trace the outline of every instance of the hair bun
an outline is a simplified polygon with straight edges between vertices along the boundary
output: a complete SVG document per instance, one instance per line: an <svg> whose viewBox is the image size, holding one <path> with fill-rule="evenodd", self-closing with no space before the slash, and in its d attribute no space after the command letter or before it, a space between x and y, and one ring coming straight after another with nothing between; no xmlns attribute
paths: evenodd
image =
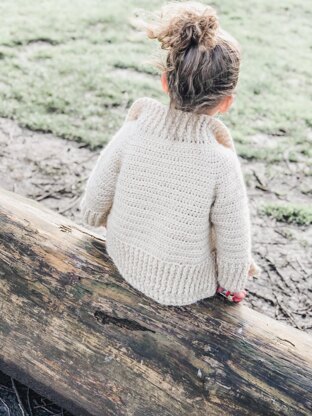
<svg viewBox="0 0 312 416"><path fill-rule="evenodd" d="M180 26L179 32L181 39L181 47L184 42L186 48L188 45L195 44L202 45L208 48L214 47L216 43L216 32L219 26L218 20L215 13L211 15L211 10L206 9L203 14L199 15L192 13L188 13L178 22L177 26Z"/></svg>
<svg viewBox="0 0 312 416"><path fill-rule="evenodd" d="M187 2L183 3L172 3L165 5L157 16L154 16L153 22L145 27L148 37L154 39L158 39L163 49L173 49L177 51L186 49L192 45L196 45L203 46L208 49L215 47L217 40L217 32L219 28L219 22L215 10L211 7L195 2Z"/></svg>

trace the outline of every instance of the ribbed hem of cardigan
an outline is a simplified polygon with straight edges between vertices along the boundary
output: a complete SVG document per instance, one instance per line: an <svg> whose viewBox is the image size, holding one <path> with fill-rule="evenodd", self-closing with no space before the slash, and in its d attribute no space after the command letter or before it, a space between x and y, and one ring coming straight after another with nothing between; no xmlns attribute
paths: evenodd
<svg viewBox="0 0 312 416"><path fill-rule="evenodd" d="M235 263L226 262L222 261L222 264L218 263L218 282L220 286L230 291L234 292L238 292L244 289L248 278L248 273L250 266L250 261L235 264Z"/></svg>
<svg viewBox="0 0 312 416"><path fill-rule="evenodd" d="M97 227L105 224L105 221L106 213L96 212L89 208L88 207L85 199L83 199L80 204L80 206L82 221L87 224L91 226Z"/></svg>
<svg viewBox="0 0 312 416"><path fill-rule="evenodd" d="M132 246L121 241L110 233L107 228L106 241L106 245L107 251L121 275L130 285L136 289L160 304L176 306L188 305L208 297L214 296L217 289L217 283L215 269L211 264L211 260L195 265L183 265L175 263L165 262L159 259L137 247Z"/></svg>

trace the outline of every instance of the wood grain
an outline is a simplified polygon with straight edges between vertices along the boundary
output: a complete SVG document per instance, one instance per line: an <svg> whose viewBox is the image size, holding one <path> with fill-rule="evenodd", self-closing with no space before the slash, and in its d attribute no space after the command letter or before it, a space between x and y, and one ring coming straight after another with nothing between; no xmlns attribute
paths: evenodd
<svg viewBox="0 0 312 416"><path fill-rule="evenodd" d="M0 366L4 371L72 411L76 415L193 416L210 415L312 415L312 344L310 336L240 305L229 305L216 298L209 298L189 306L177 307L160 305L130 287L119 274L106 251L105 240L39 204L7 191L0 190Z"/></svg>

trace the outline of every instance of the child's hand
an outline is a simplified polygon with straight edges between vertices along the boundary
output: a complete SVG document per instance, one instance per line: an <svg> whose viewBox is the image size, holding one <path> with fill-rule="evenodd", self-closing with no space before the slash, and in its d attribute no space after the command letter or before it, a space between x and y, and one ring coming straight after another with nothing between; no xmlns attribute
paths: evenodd
<svg viewBox="0 0 312 416"><path fill-rule="evenodd" d="M260 274L262 270L261 269L255 262L253 258L248 272L248 277L252 278L253 277L258 277Z"/></svg>
<svg viewBox="0 0 312 416"><path fill-rule="evenodd" d="M243 290L239 292L232 292L225 289L221 287L218 287L217 292L219 294L227 299L228 301L237 303L243 300L246 296L247 292L244 290Z"/></svg>

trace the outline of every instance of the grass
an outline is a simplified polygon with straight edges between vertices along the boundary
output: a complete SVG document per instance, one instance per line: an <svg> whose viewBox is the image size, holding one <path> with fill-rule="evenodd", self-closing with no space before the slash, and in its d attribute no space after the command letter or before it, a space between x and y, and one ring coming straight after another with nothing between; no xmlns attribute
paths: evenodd
<svg viewBox="0 0 312 416"><path fill-rule="evenodd" d="M156 45L138 34L131 25L129 19L137 8L155 9L164 2L156 0L106 0L104 4L101 0L54 0L44 0L40 2L33 0L2 0L0 4L0 116L12 118L31 129L52 132L62 137L84 142L93 147L104 145L120 125L125 117L125 109L139 96L151 96L166 102L167 98L162 94L156 70L145 62L154 52ZM247 3L242 0L220 0L208 3L217 7L222 25L240 41L243 51L243 60L236 102L232 110L223 118L231 129L241 155L248 158L280 160L284 149L291 147L294 160L298 157L312 155L306 140L312 129L312 121L309 106L311 99L311 88L310 65L312 4L297 0L273 1L269 0L252 0ZM255 147L249 145L249 138L258 133L267 134L274 143L269 147L259 144Z"/></svg>
<svg viewBox="0 0 312 416"><path fill-rule="evenodd" d="M312 225L312 207L308 206L297 205L291 204L266 204L261 210L264 214L273 218L279 221L287 223L293 223L299 225Z"/></svg>

